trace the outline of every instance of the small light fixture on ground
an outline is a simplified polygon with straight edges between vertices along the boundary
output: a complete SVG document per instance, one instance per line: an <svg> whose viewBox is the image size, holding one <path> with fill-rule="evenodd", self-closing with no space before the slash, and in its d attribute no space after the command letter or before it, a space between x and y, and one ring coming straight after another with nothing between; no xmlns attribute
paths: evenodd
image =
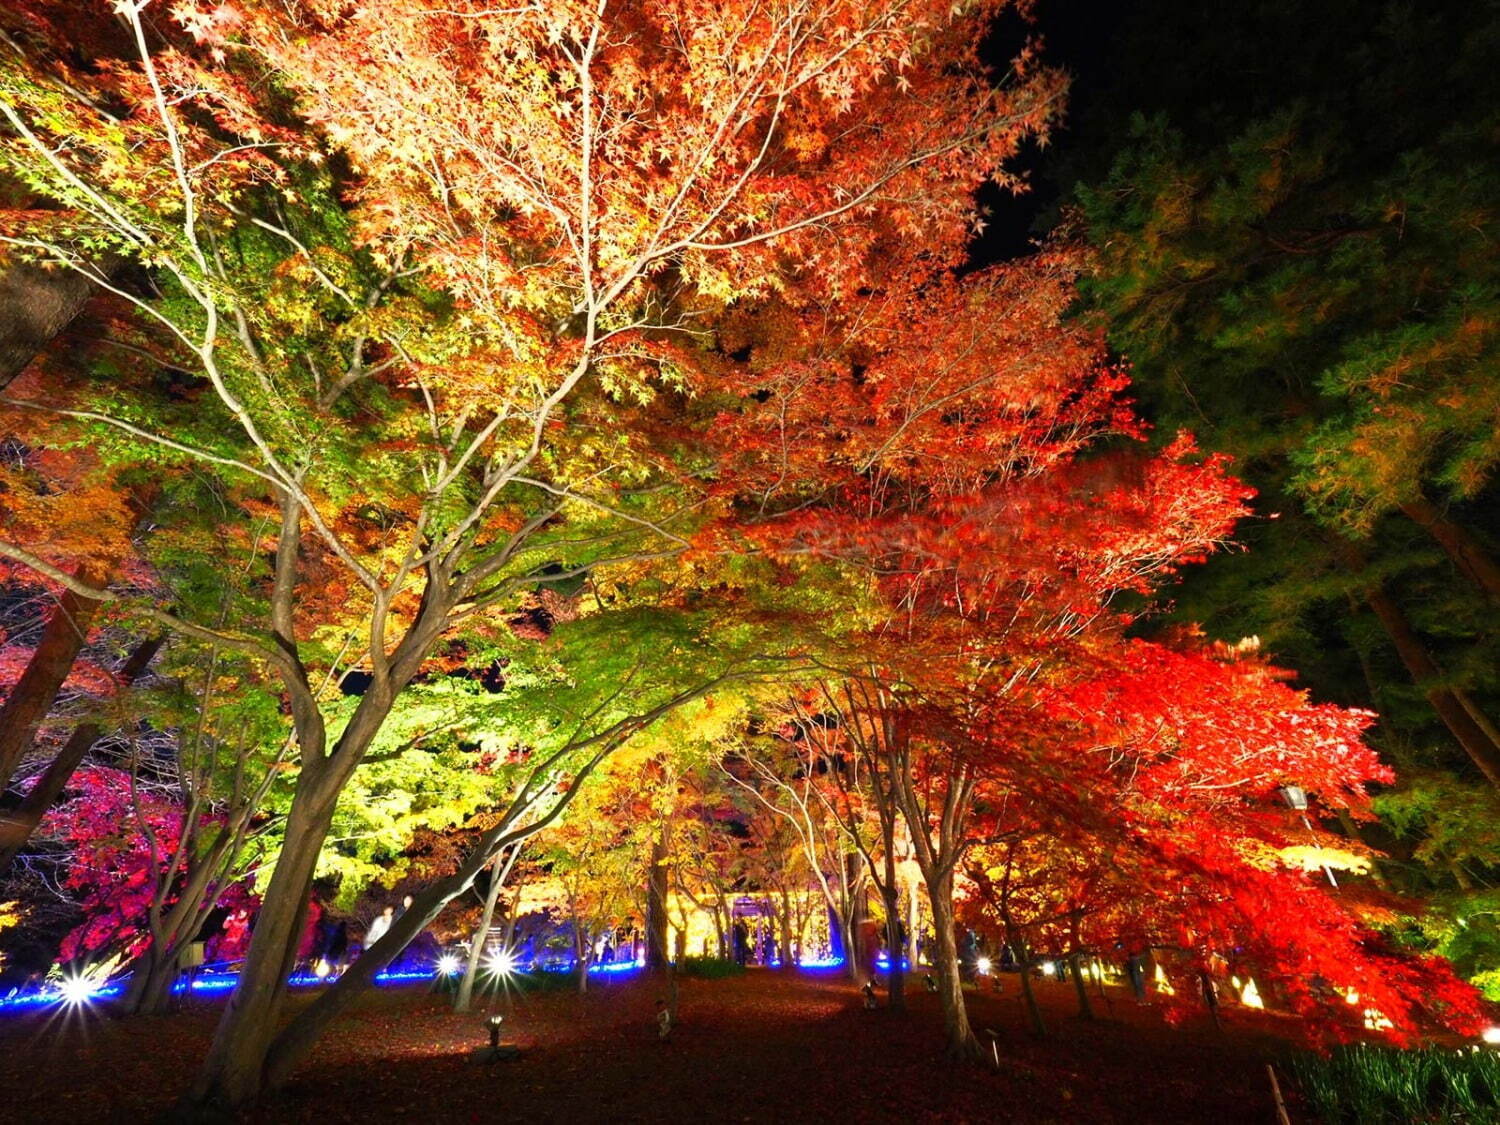
<svg viewBox="0 0 1500 1125"><path fill-rule="evenodd" d="M500 1041L500 1033L503 1022L503 1016L497 1013L486 1018L485 1025L488 1031L489 1043L487 1047L478 1048L470 1054L470 1062L485 1063L514 1059L520 1055L520 1049L512 1045L502 1045Z"/></svg>
<svg viewBox="0 0 1500 1125"><path fill-rule="evenodd" d="M492 974L507 976L513 973L516 968L514 956L509 950L502 949L497 951L488 958L487 967Z"/></svg>
<svg viewBox="0 0 1500 1125"><path fill-rule="evenodd" d="M992 961L987 957L979 957L976 962L976 969L981 976L989 973L992 967Z"/></svg>
<svg viewBox="0 0 1500 1125"><path fill-rule="evenodd" d="M1493 1046L1500 1046L1500 1026L1489 1026L1481 1034L1481 1038L1485 1044Z"/></svg>
<svg viewBox="0 0 1500 1125"><path fill-rule="evenodd" d="M459 971L460 967L459 958L452 954L445 954L440 957L437 966L438 973L443 976L453 976Z"/></svg>

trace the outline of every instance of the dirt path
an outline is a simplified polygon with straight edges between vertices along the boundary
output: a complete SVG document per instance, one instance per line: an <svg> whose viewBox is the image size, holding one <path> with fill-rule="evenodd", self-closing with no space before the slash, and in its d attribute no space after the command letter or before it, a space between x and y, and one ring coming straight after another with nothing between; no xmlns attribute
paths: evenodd
<svg viewBox="0 0 1500 1125"><path fill-rule="evenodd" d="M456 1017L443 997L413 989L379 990L339 1023L286 1091L244 1119L259 1122L673 1122L1207 1122L1216 1125L1273 1120L1263 1065L1286 1051L1272 1017L1234 1012L1224 1034L1203 1022L1169 1029L1156 1014L1111 989L1112 1009L1091 1025L1073 1018L1071 990L1051 983L1040 986L1052 1033L1046 1042L1028 1037L1014 996L974 995L970 1005L976 1027L1000 1031L1001 1072L951 1065L942 1058L935 998L919 991L907 1016L862 1010L856 992L838 976L783 975L753 970L740 979L682 982L680 1023L669 1044L656 1042L651 1016L661 987L642 979L602 981L586 998L562 991L496 998L492 1006L506 1016L506 1038L525 1048L518 1061L485 1066L467 1061L467 1052L485 1041L483 1012ZM0 1120L19 1122L149 1121L168 1105L190 1078L207 1044L219 1005L201 1000L173 1016L118 1021L99 1014L13 1016L0 1023Z"/></svg>

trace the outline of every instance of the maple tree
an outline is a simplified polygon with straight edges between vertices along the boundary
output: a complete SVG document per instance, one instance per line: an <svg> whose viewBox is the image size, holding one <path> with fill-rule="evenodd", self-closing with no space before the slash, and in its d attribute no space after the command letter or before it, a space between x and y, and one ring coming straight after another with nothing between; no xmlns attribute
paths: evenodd
<svg viewBox="0 0 1500 1125"><path fill-rule="evenodd" d="M1184 439L1156 458L1079 461L1078 453L1111 434L1132 434L1136 426L1118 394L1124 378L1103 363L1096 332L1061 321L1077 259L1058 251L1024 264L955 280L902 278L860 304L849 317L842 347L815 364L773 355L761 376L765 410L746 410L744 429L798 427L800 442L756 443L744 456L747 492L761 481L776 504L791 509L751 529L788 561L805 554L842 559L871 576L872 624L848 673L875 683L877 712L868 724L910 834L931 902L950 1047L963 1054L976 1048L963 1007L952 911L953 877L968 842L968 821L986 759L967 748L997 742L989 728L1023 720L1027 684L1062 659L1078 634L1115 621L1106 600L1119 590L1147 590L1183 562L1197 559L1222 537L1240 511L1240 490L1212 459L1196 464Z"/></svg>
<svg viewBox="0 0 1500 1125"><path fill-rule="evenodd" d="M724 767L726 777L755 799L758 814L751 822L759 851L773 853L762 857L762 867L791 868L794 855L814 882L830 918L836 919L844 970L854 981L864 982L873 951L860 948L859 930L865 914L869 875L843 825L828 804L824 790L827 746L823 740L806 738L807 724L787 724L787 729L774 731L770 738L746 739ZM764 872L761 880L769 884L784 880L785 870L777 873Z"/></svg>
<svg viewBox="0 0 1500 1125"><path fill-rule="evenodd" d="M214 910L253 910L256 900L243 879L212 884L205 890L194 888L194 858L184 847L184 829L190 826L187 810L167 792L129 772L100 766L81 769L73 780L74 796L46 814L41 830L69 850L68 871L60 884L75 896L86 918L63 938L57 958L97 974L100 965L133 963L130 1005L136 1011L156 1011L176 977L176 957L182 950L181 938L164 937L163 917L180 913L192 920L192 938ZM155 946L164 950L158 957L149 953ZM227 947L220 952L231 957L236 950Z"/></svg>
<svg viewBox="0 0 1500 1125"><path fill-rule="evenodd" d="M643 484L666 469L619 424L654 395L699 384L691 353L676 342L717 304L789 283L850 292L877 237L932 237L957 249L971 208L966 190L995 175L1020 138L1056 116L1061 78L1024 60L1007 88L989 85L967 43L992 6L892 3L735 7L536 5L497 15L480 5L303 6L242 12L191 4L148 26L142 4L119 6L109 66L76 66L57 48L57 8L26 6L0 109L9 125L6 166L58 209L8 215L6 245L85 274L161 328L196 388L193 417L167 434L161 407L124 396L88 416L98 425L225 473L244 500L276 512L269 614L218 631L141 600L129 607L168 628L215 637L274 667L289 697L301 761L282 845L245 968L205 1074L203 1094L239 1102L258 1089L309 884L336 800L400 695L446 632L510 600L561 552L556 582L615 559L680 552L685 540L662 524L676 509L649 489L619 499L600 491L600 477ZM358 658L372 678L347 722L335 729L309 689L321 661L298 618L310 565L336 573L322 585L366 614ZM151 269L160 299L112 283L95 258L102 249ZM61 582L67 575L13 544L4 550ZM561 525L593 549L551 547ZM335 152L350 174L335 187L329 178Z"/></svg>
<svg viewBox="0 0 1500 1125"><path fill-rule="evenodd" d="M978 914L1028 944L1074 960L1120 947L1168 951L1196 971L1207 971L1215 958L1232 959L1239 971L1273 987L1316 1028L1353 1036L1365 1030L1341 1021L1338 999L1354 993L1401 1038L1438 1022L1469 1030L1479 1017L1472 997L1445 966L1397 957L1365 917L1357 899L1340 901L1322 889L1327 862L1344 863L1340 838L1315 829L1285 808L1279 796L1283 784L1306 785L1327 806L1371 817L1365 785L1391 779L1361 738L1370 716L1311 701L1250 649L1214 648L1184 637L1171 646L1139 640L1106 655L1107 665L1060 687L1050 706L1072 775L1082 774L1083 803L1071 788L1058 788L1046 803L1005 806L989 836L994 843L971 858ZM1173 1004L1195 1004L1196 988L1178 987Z"/></svg>
<svg viewBox="0 0 1500 1125"><path fill-rule="evenodd" d="M1079 961L1128 941L1202 973L1232 953L1320 1026L1354 989L1398 1038L1434 1022L1471 1031L1474 997L1438 965L1399 955L1292 859L1331 841L1272 805L1280 785L1303 785L1322 809L1364 817L1367 784L1391 779L1362 741L1366 715L1309 701L1268 664L1188 635L1130 638L1179 571L1222 547L1253 494L1183 433L1151 445L1098 323L1069 315L1091 257L1060 240L1008 265L961 272L980 184L1016 186L1005 161L1056 122L1064 80L1026 49L1002 75L987 69L973 44L1004 4L850 0L518 4L304 1L282 5L116 3L69 30L64 5L30 0L7 18L0 164L28 193L0 216L11 269L62 268L95 284L112 313L101 331L133 360L90 359L80 378L20 377L5 392L11 414L99 449L98 498L150 580L125 584L25 530L55 522L33 462L2 480L8 521L0 556L79 604L168 636L176 668L205 652L202 686L174 702L182 799L137 812L148 860L119 863L149 922L135 978L142 995L165 995L180 949L260 847L262 908L194 1100L234 1108L287 1078L325 1028L450 902L488 880L459 1006L464 1006L508 871L527 847L538 893L569 919L582 989L596 933L633 912L645 922L648 965L667 971L686 954L687 907L710 893L721 952L735 886L765 892L789 967L808 927L809 886L836 917L849 973L866 973L867 885L880 893L894 1004L925 897L949 1050L972 1057L957 924L991 929L1027 962L1042 949ZM290 1022L282 1020L287 974L314 926L313 879L335 878L341 903L399 877L419 831L461 841L384 937ZM153 477L156 519L127 538L119 473ZM124 823L89 771L68 810ZM11 692L41 720L77 649L37 689ZM1309 461L1324 501L1350 512L1351 485ZM187 515L186 496L211 498L211 518Z"/></svg>
<svg viewBox="0 0 1500 1125"><path fill-rule="evenodd" d="M835 318L823 307L805 312L824 344L820 354L784 343L799 321L788 316L779 336L748 337L765 358L754 406L734 420L744 490L761 504L748 533L790 567L807 557L841 562L869 593L863 634L832 665L842 674L816 696L817 725L838 733L818 750L834 773L860 760L875 810L898 808L927 888L950 1050L965 1055L978 1050L964 1008L953 899L961 883L995 883L982 849L1015 831L1035 855L1056 856L1050 884L1031 885L1025 911L1002 895L995 923L1024 961L1041 917L1049 940L1074 958L1105 945L1094 901L1110 902L1116 924L1151 905L1155 881L1192 890L1162 914L1204 927L1182 929L1174 944L1208 960L1232 932L1288 982L1307 964L1306 929L1279 917L1276 895L1307 902L1305 924L1338 953L1318 968L1329 981L1358 977L1358 989L1401 1036L1432 1020L1472 1028L1473 997L1440 968L1411 963L1394 972L1374 930L1294 877L1265 872L1254 823L1279 785L1298 781L1340 809L1367 809L1363 784L1390 778L1361 740L1362 714L1309 705L1266 668L1214 662L1189 639L1147 646L1124 637L1165 581L1220 546L1252 494L1181 435L1154 454L1129 448L1141 432L1093 328L1062 317L1080 259L1061 249L958 281L899 278ZM1090 741L1071 727L1111 719L1162 744L1162 790L1109 730ZM1197 832L1213 833L1232 792L1247 805L1245 839L1196 841ZM1136 882L1107 877L1112 856L1124 846L1147 850L1170 874L1135 863ZM1378 981L1384 973L1408 985L1427 974L1436 1004L1423 1014ZM1300 981L1287 985L1306 1014L1343 1011ZM877 878L894 889L895 832L887 812L879 847L892 862ZM1182 857L1197 855L1202 878L1183 884ZM1201 784L1206 804L1169 810Z"/></svg>

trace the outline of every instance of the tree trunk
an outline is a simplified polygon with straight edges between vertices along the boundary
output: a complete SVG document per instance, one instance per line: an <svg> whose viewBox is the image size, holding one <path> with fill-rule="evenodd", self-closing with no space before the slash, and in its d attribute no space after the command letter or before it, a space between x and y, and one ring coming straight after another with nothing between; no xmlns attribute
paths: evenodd
<svg viewBox="0 0 1500 1125"><path fill-rule="evenodd" d="M45 623L38 645L21 676L0 710L0 791L8 788L21 761L32 745L37 728L46 717L85 643L90 624L101 603L78 595L71 590L64 590L54 610ZM79 581L96 586L104 577L86 567L79 570Z"/></svg>
<svg viewBox="0 0 1500 1125"><path fill-rule="evenodd" d="M1347 808L1336 809L1336 816L1345 834L1353 841L1368 846L1358 825ZM1382 854L1378 853L1370 857L1370 874L1372 879L1380 889L1389 893L1392 889L1390 883L1381 866Z"/></svg>
<svg viewBox="0 0 1500 1125"><path fill-rule="evenodd" d="M1069 964L1079 1006L1079 1017L1092 1021L1095 1017L1086 989L1081 959L1078 953L1074 952L1069 958Z"/></svg>
<svg viewBox="0 0 1500 1125"><path fill-rule="evenodd" d="M1003 913L1007 942L1015 956L1018 965L1022 996L1034 1034L1039 1038L1047 1037L1046 1026L1034 992L1031 971L1032 962L1031 951L1020 930L1012 921L1009 911L1005 909Z"/></svg>
<svg viewBox="0 0 1500 1125"><path fill-rule="evenodd" d="M395 919L387 933L368 949L331 985L322 991L314 1001L295 1016L263 1051L263 1088L273 1089L285 1082L333 1020L339 1016L410 943L418 934L433 922L446 904L469 888L484 863L469 871L463 869L423 891L401 917Z"/></svg>
<svg viewBox="0 0 1500 1125"><path fill-rule="evenodd" d="M905 974L902 965L904 950L901 935L901 914L894 856L890 847L891 841L886 839L885 875L881 889L886 921L886 940L889 962L887 981L888 1005L894 1010L905 1010L904 984Z"/></svg>
<svg viewBox="0 0 1500 1125"><path fill-rule="evenodd" d="M1425 530L1442 548L1461 573L1493 602L1500 603L1500 567L1484 547L1467 529L1451 520L1435 505L1424 497L1419 497L1400 505L1402 512Z"/></svg>
<svg viewBox="0 0 1500 1125"><path fill-rule="evenodd" d="M845 901L842 912L842 926L845 937L846 955L846 972L855 983L861 984L868 978L868 963L874 959L869 956L870 951L864 948L863 924L869 915L858 870L863 858L856 853L845 856L843 860L842 884L845 889Z"/></svg>
<svg viewBox="0 0 1500 1125"><path fill-rule="evenodd" d="M230 997L191 1099L203 1107L216 1112L242 1106L260 1093L288 979L296 957L319 853L330 827L337 790L324 795L325 786L307 775L305 763L303 778L287 818L283 845L255 923L238 986ZM345 976L366 963L363 956ZM397 924L415 912L409 910Z"/></svg>
<svg viewBox="0 0 1500 1125"><path fill-rule="evenodd" d="M1032 963L1029 954L1020 961L1020 979L1023 998L1033 1032L1038 1038L1045 1038L1047 1034L1046 1025L1034 992L1034 983L1031 976Z"/></svg>
<svg viewBox="0 0 1500 1125"><path fill-rule="evenodd" d="M474 985L503 881L500 871L502 864L502 854L497 854L491 867L491 880L486 895L480 919L471 939L470 948L464 973L454 1003L455 1012L463 1013L469 1011L472 1001Z"/></svg>
<svg viewBox="0 0 1500 1125"><path fill-rule="evenodd" d="M939 982L939 995L949 1056L962 1059L975 1059L981 1056L980 1046L970 1026L963 992L952 902L952 874L947 872L928 884L934 927L936 934L934 951Z"/></svg>
<svg viewBox="0 0 1500 1125"><path fill-rule="evenodd" d="M855 923L840 910L831 910L831 914L838 919L837 924L839 932L845 973L855 984L863 984L865 977L862 954Z"/></svg>
<svg viewBox="0 0 1500 1125"><path fill-rule="evenodd" d="M919 946L920 906L917 888L914 883L907 887L907 927L906 954L911 971L915 972L919 963Z"/></svg>
<svg viewBox="0 0 1500 1125"><path fill-rule="evenodd" d="M421 931L431 924L450 901L467 892L485 866L506 846L519 847L523 841L561 813L588 771L575 776L575 786L548 815L507 836L511 819L489 830L489 834L454 873L432 884L416 896L410 908L393 922L386 935L365 951L344 974L290 1021L264 1052L264 1086L272 1089L285 1081L330 1024Z"/></svg>
<svg viewBox="0 0 1500 1125"><path fill-rule="evenodd" d="M132 1015L155 1015L165 1011L171 995L171 989L180 973L181 950L166 946L159 948L154 940L133 963L131 982L124 998L124 1009Z"/></svg>
<svg viewBox="0 0 1500 1125"><path fill-rule="evenodd" d="M578 976L577 985L578 994L582 995L586 993L588 980L588 973L592 952L592 943L582 924L582 920L574 912L572 919L574 933L575 963Z"/></svg>
<svg viewBox="0 0 1500 1125"><path fill-rule="evenodd" d="M83 274L68 268L47 269L29 264L15 264L0 275L0 390L4 389L30 362L82 309L94 292L94 285ZM117 259L106 257L103 269L110 270Z"/></svg>
<svg viewBox="0 0 1500 1125"><path fill-rule="evenodd" d="M90 721L78 725L68 740L7 820L0 822L0 875L6 871L29 840L45 814L63 792L74 773L90 749L105 732L100 724ZM157 635L138 644L115 677L120 690L126 689L144 673L165 639Z"/></svg>
<svg viewBox="0 0 1500 1125"><path fill-rule="evenodd" d="M1380 621L1412 678L1423 691L1432 707L1474 763L1494 786L1500 787L1500 746L1486 731L1487 724L1476 722L1470 705L1457 691L1436 685L1441 671L1399 608L1382 587L1377 586L1365 592L1367 603Z"/></svg>
<svg viewBox="0 0 1500 1125"><path fill-rule="evenodd" d="M779 959L781 969L786 972L796 971L797 963L792 948L793 913L789 890L784 885L781 890L782 908L779 919L780 939Z"/></svg>
<svg viewBox="0 0 1500 1125"><path fill-rule="evenodd" d="M645 968L650 972L660 972L666 969L669 962L667 901L668 889L668 870L666 864L669 846L668 826L664 822L657 837L653 843L648 874L646 922L647 947Z"/></svg>
<svg viewBox="0 0 1500 1125"><path fill-rule="evenodd" d="M726 933L723 917L722 902L723 895L719 895L720 901L715 903L711 916L715 931L717 954L719 960L728 960Z"/></svg>
<svg viewBox="0 0 1500 1125"><path fill-rule="evenodd" d="M216 904L217 894L209 902L209 893L221 854L189 873L180 890L181 896L162 919L155 904L151 907L151 939L149 945L131 965L132 981L124 1001L125 1010L132 1014L155 1014L165 1009L172 987L180 972L180 963L189 944L194 940Z"/></svg>

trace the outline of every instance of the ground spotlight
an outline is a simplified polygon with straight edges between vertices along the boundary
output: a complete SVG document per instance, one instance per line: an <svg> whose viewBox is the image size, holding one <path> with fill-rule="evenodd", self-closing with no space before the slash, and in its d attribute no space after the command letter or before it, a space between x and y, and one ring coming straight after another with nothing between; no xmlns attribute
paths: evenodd
<svg viewBox="0 0 1500 1125"><path fill-rule="evenodd" d="M460 970L460 962L458 957L452 954L443 954L437 964L438 974L444 976L453 976Z"/></svg>
<svg viewBox="0 0 1500 1125"><path fill-rule="evenodd" d="M1500 1046L1500 1026L1489 1026L1482 1032L1481 1037L1484 1043L1494 1046Z"/></svg>
<svg viewBox="0 0 1500 1125"><path fill-rule="evenodd" d="M74 1006L82 1005L90 1000L94 991L94 985L85 977L78 975L71 975L62 980L59 987L62 998L67 1005Z"/></svg>
<svg viewBox="0 0 1500 1125"><path fill-rule="evenodd" d="M976 967L979 974L984 975L989 973L992 967L992 961L987 957L979 957L976 962Z"/></svg>
<svg viewBox="0 0 1500 1125"><path fill-rule="evenodd" d="M497 975L508 976L516 970L516 964L513 954L508 950L502 949L491 955L487 961L487 967L489 971Z"/></svg>
<svg viewBox="0 0 1500 1125"><path fill-rule="evenodd" d="M489 1037L489 1045L471 1052L469 1057L471 1061L479 1063L490 1063L513 1059L520 1055L520 1048L513 1045L500 1043L500 1036L503 1016L499 1014L492 1014L484 1021Z"/></svg>

